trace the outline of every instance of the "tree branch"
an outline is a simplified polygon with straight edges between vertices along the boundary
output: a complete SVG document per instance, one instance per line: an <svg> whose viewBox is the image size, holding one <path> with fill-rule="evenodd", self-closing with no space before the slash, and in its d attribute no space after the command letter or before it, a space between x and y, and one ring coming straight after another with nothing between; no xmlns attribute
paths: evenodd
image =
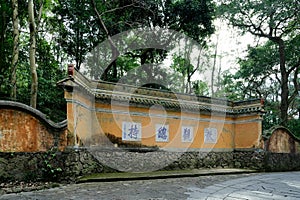
<svg viewBox="0 0 300 200"><path fill-rule="evenodd" d="M261 26L261 25L263 21L262 19L261 22L259 25L259 26L256 27L254 22L253 22L251 18L248 14L248 13L244 11L240 8L239 11L240 9L241 14L245 15L248 19L250 23L250 25L247 25L249 29L250 32L254 32L251 34L259 34L255 32L252 31L254 30L251 30L251 27L253 27L255 31L261 32L260 33L260 34L256 36L265 35L267 35L262 31Z"/></svg>
<svg viewBox="0 0 300 200"><path fill-rule="evenodd" d="M275 75L277 81L281 84L281 79L279 78L277 72Z"/></svg>
<svg viewBox="0 0 300 200"><path fill-rule="evenodd" d="M100 14L98 11L97 6L95 2L95 0L91 0L92 2L93 7L97 17L100 24L103 28L108 38L108 40L112 50L112 58L110 63L105 69L103 73L104 80L105 79L106 79L108 72L112 67L112 65L118 56L119 54L118 48L117 50L116 46L111 38L110 34Z"/></svg>
<svg viewBox="0 0 300 200"><path fill-rule="evenodd" d="M122 10L128 7L131 7L135 5L134 3L120 7L114 8L106 11L99 15L102 16L108 13L114 12L120 10Z"/></svg>
<svg viewBox="0 0 300 200"><path fill-rule="evenodd" d="M41 2L41 4L39 8L38 16L36 26L36 31L40 30L39 29L42 15L43 8L44 2L43 0Z"/></svg>
<svg viewBox="0 0 300 200"><path fill-rule="evenodd" d="M273 36L273 32L274 28L272 23L273 23L275 11L274 11L270 14L269 29L269 37L272 37ZM276 34L276 31L275 32Z"/></svg>
<svg viewBox="0 0 300 200"><path fill-rule="evenodd" d="M300 85L298 83L298 76L300 65L300 59L299 59L297 64L295 65L294 64L294 68L296 66L296 69L294 73L293 81L295 90L294 91L290 98L288 100L288 104L290 104L298 94L298 90L300 90Z"/></svg>
<svg viewBox="0 0 300 200"><path fill-rule="evenodd" d="M298 19L291 22L291 23L286 29L282 28L281 29L282 33L277 37L282 37L283 35L288 33L294 30L294 29L299 23ZM284 22L288 20L289 19L291 19L298 16L298 14L300 13L297 12L293 13L293 15L289 16L286 17L281 19L278 23L275 28L275 30L278 30L280 25Z"/></svg>
<svg viewBox="0 0 300 200"><path fill-rule="evenodd" d="M300 58L299 58L296 64L289 69L287 73L289 74L294 70L296 69L297 71L300 66Z"/></svg>

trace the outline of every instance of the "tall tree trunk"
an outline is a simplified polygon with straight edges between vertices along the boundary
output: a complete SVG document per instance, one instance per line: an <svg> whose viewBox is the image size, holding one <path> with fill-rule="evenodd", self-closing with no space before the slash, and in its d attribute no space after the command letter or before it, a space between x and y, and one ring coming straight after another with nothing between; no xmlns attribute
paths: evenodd
<svg viewBox="0 0 300 200"><path fill-rule="evenodd" d="M119 52L111 37L107 27L106 26L97 8L97 4L96 4L95 0L91 0L91 2L93 6L95 12L98 19L99 24L101 25L105 32L107 36L109 44L110 44L112 52L112 56L111 63L105 68L101 78L103 79L101 80L107 80L109 70L114 67L115 67L113 72L113 76L117 76L117 73L115 73L117 69L116 68L116 63L115 63L118 56L119 56ZM115 77L113 78L118 78L116 77Z"/></svg>
<svg viewBox="0 0 300 200"><path fill-rule="evenodd" d="M214 86L215 82L214 84L215 76L214 78L215 74L216 67L217 57L217 53L218 47L219 35L217 35L217 42L215 48L214 56L214 60L212 68L211 81L211 95L213 98L214 94Z"/></svg>
<svg viewBox="0 0 300 200"><path fill-rule="evenodd" d="M187 69L187 82L186 93L191 93L191 77L192 75L190 71L191 71L190 66L190 65L188 62Z"/></svg>
<svg viewBox="0 0 300 200"><path fill-rule="evenodd" d="M36 67L36 58L35 60L36 52L36 27L34 13L34 5L33 0L29 0L28 5L29 22L30 34L30 48L29 52L30 64L32 82L31 83L31 95L30 106L34 108L36 108L37 102L38 82L38 79Z"/></svg>
<svg viewBox="0 0 300 200"><path fill-rule="evenodd" d="M16 100L17 94L16 80L17 80L16 76L16 72L19 55L19 27L18 8L18 0L12 0L13 16L13 50L11 66L11 90L10 95L12 99Z"/></svg>
<svg viewBox="0 0 300 200"><path fill-rule="evenodd" d="M0 28L0 53L1 57L0 62L0 74L4 76L7 65L6 67L5 59L2 57L5 56L5 43L6 39L7 21L7 14L5 8L4 10L6 2L2 1L0 5L1 10ZM0 85L4 85L4 80L2 77L0 80ZM0 93L2 89L0 86Z"/></svg>
<svg viewBox="0 0 300 200"><path fill-rule="evenodd" d="M286 69L285 64L285 48L284 41L281 39L279 39L278 42L279 46L280 64L281 82L281 101L280 106L281 116L281 125L286 125L288 120L288 107L289 105L288 100L289 96L288 79L289 75Z"/></svg>
<svg viewBox="0 0 300 200"><path fill-rule="evenodd" d="M222 66L221 65L222 61L221 63L222 58L220 55L219 60L219 66L217 78L217 84L216 82L217 88L217 89L215 93L218 93L220 91L221 83L221 78Z"/></svg>
<svg viewBox="0 0 300 200"><path fill-rule="evenodd" d="M118 73L117 66L117 62L115 61L111 64L113 65L112 74L112 80L110 81L117 82Z"/></svg>
<svg viewBox="0 0 300 200"><path fill-rule="evenodd" d="M80 45L81 41L80 43L81 38L80 31L78 27L77 26L75 30L76 36L76 42L77 46L76 44L75 55L76 64L75 68L78 70L80 69L80 65L79 62L80 62L79 60L81 59L79 55L80 55Z"/></svg>

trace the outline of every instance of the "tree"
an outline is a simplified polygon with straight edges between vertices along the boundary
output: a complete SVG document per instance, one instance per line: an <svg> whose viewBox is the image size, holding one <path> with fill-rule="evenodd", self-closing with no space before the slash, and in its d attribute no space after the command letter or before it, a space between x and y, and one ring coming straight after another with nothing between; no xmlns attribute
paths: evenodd
<svg viewBox="0 0 300 200"><path fill-rule="evenodd" d="M240 88L244 98L260 98L265 100L265 106L264 108L267 113L264 118L263 128L268 129L275 125L280 123L280 112L278 112L280 106L277 99L280 99L280 77L278 56L278 52L275 44L271 41L267 41L264 45L260 45L256 47L248 47L248 53L245 58L239 59L238 64L239 62L240 67L234 76L234 79L243 82L243 88Z"/></svg>
<svg viewBox="0 0 300 200"><path fill-rule="evenodd" d="M29 0L28 3L29 24L30 34L30 53L29 57L30 59L31 77L32 81L31 86L31 95L30 106L33 106L31 107L36 108L37 100L38 84L38 80L36 68L36 57L35 59L36 53L36 26L34 14L34 5L33 0Z"/></svg>
<svg viewBox="0 0 300 200"><path fill-rule="evenodd" d="M248 47L248 54L245 58L239 59L238 63L239 63L240 67L236 74L235 73L235 78L245 80L245 85L244 92L248 98L262 98L267 99L269 95L274 95L272 88L275 87L275 91L280 89L276 83L281 81L280 76L278 65L278 54L276 46L273 42L268 41L263 45L255 47Z"/></svg>
<svg viewBox="0 0 300 200"><path fill-rule="evenodd" d="M214 12L214 5L212 1L198 0L183 1L167 0L154 0L144 1L136 0L114 1L86 0L78 2L75 0L64 0L59 2L56 11L61 25L62 23L61 36L66 35L60 44L67 53L73 57L72 60L76 60L76 67L79 69L88 52L90 51L101 42L121 32L143 27L159 27L168 29L172 29L185 34L204 45L205 41L205 37L210 35L214 30L212 23ZM105 53L106 59L110 59L114 61L98 70L93 69L89 70L93 72L103 70L101 79L109 81L118 81L120 74L124 74L122 70L126 69L122 66L118 65L117 57L121 56L113 44L110 40L110 57ZM149 63L153 61L160 62L167 56L166 52L159 49L146 49L136 50L126 55L131 56L141 65ZM80 49L80 54L75 53L76 49ZM152 75L151 68L147 73ZM72 33L80 33L79 37ZM159 42L164 42L164 38Z"/></svg>
<svg viewBox="0 0 300 200"><path fill-rule="evenodd" d="M28 14L29 18L28 18L30 34L30 46L29 55L31 74L31 96L30 105L34 108L38 107L37 106L38 86L38 78L36 62L36 37L38 30L38 28L42 15L44 1L40 0L39 3L38 15L39 16L35 17L35 5L33 1L34 0L29 0L28 3Z"/></svg>
<svg viewBox="0 0 300 200"><path fill-rule="evenodd" d="M13 49L11 67L11 92L10 94L11 98L16 99L17 90L16 83L17 80L16 73L17 66L19 54L19 29L18 4L18 0L12 0L13 18L12 16L13 22Z"/></svg>
<svg viewBox="0 0 300 200"><path fill-rule="evenodd" d="M57 45L61 47L62 51L66 53L68 57L68 62L73 62L74 60L76 65L75 67L79 70L86 55L99 41L103 39L99 30L96 25L96 18L94 17L93 10L91 6L91 0L61 0L57 1L53 9L54 17L49 17L52 25L57 33L55 34Z"/></svg>
<svg viewBox="0 0 300 200"><path fill-rule="evenodd" d="M226 88L234 88L235 92L240 93L239 98L234 100L241 100L247 98L261 98L265 99L265 108L266 113L263 125L264 129L268 129L281 122L280 117L280 106L279 102L280 96L280 69L278 57L277 45L271 41L267 41L265 44L254 47L248 47L247 56L243 58L240 58L238 62L240 66L239 70L233 75L227 77ZM287 65L293 64L297 59L300 52L300 36L298 35L286 40L286 61ZM292 130L296 130L295 121L299 122L299 107L300 109L298 98L289 97L292 101L289 106L288 119L289 117L288 127ZM299 77L297 80L297 75L299 74L298 70L295 70L294 74L292 74L288 81L290 91L294 91L298 87ZM229 79L232 82L228 82Z"/></svg>
<svg viewBox="0 0 300 200"><path fill-rule="evenodd" d="M66 77L66 71L59 68L61 63L55 59L56 57L53 45L43 37L37 37L37 64L38 66L37 71L39 79L38 80L39 89L38 90L38 96L37 109L48 115L53 121L59 122L66 119L66 106L64 98L63 90L57 87L56 83ZM44 29L48 27L40 27L40 29Z"/></svg>
<svg viewBox="0 0 300 200"><path fill-rule="evenodd" d="M29 18L28 1L8 1L0 0L0 52L1 56L0 61L0 99L10 99L24 103L29 105L31 97L31 73L29 53L30 43L30 31L26 31L29 24ZM36 107L49 116L52 120L57 121L65 119L65 102L63 96L63 90L57 89L56 82L62 79L65 75L65 71L61 69L61 60L63 53L59 51L56 41L54 40L57 35L58 23L51 23L52 10L54 1L48 0L34 1L33 7L34 21L36 25L36 33L33 35L36 37L35 54L36 71L38 79L38 89L37 94L39 101L36 102Z"/></svg>
<svg viewBox="0 0 300 200"><path fill-rule="evenodd" d="M211 95L212 97L215 96L214 88L215 82L214 84L215 77L216 65L217 61L218 45L219 39L219 35L217 35L217 40L214 48L216 49L214 49L213 60L212 70L211 79Z"/></svg>
<svg viewBox="0 0 300 200"><path fill-rule="evenodd" d="M189 57L184 57L175 55L173 59L173 62L171 66L176 71L180 73L181 73L181 77L182 81L181 86L181 91L179 92L186 93L193 93L193 88L200 93L201 89L202 85L203 86L201 81L197 81L194 83L192 83L192 77L195 73L196 71L201 72L203 69L203 64L204 66L202 59L203 59L200 51L196 59L197 59L196 63L197 63L194 67L192 63L191 64L191 60L187 59ZM189 51L186 52L189 53Z"/></svg>
<svg viewBox="0 0 300 200"><path fill-rule="evenodd" d="M293 65L287 65L286 60L286 38L290 37L294 34L299 33L299 26L300 16L299 18L300 6L298 0L269 0L261 1L251 0L247 1L239 0L227 1L223 0L220 8L221 14L223 14L224 18L228 19L231 25L238 27L244 32L248 32L258 37L268 39L276 44L279 57L280 74L281 98L280 102L281 124L286 126L288 118L288 107L297 92L296 90L291 91L289 90L288 79L300 67L300 58L294 61Z"/></svg>
<svg viewBox="0 0 300 200"><path fill-rule="evenodd" d="M12 7L9 1L4 0L0 0L0 56L1 54L0 63L0 93L2 97L9 97L10 90L10 83L11 75L9 66L11 66L11 50L13 45L12 40L13 42L12 36L13 38L11 31L10 33L11 25L11 20L10 20L13 14L12 13Z"/></svg>
<svg viewBox="0 0 300 200"><path fill-rule="evenodd" d="M225 94L226 94L226 98L233 101L243 100L246 98L245 89L245 81L242 80L236 77L237 76L233 74L229 71L231 70L225 70L221 79L219 82L221 83L219 88L218 95L224 96L222 95Z"/></svg>
<svg viewBox="0 0 300 200"><path fill-rule="evenodd" d="M199 80L195 81L193 83L193 89L196 95L204 96L208 96L209 94L209 88L206 82Z"/></svg>

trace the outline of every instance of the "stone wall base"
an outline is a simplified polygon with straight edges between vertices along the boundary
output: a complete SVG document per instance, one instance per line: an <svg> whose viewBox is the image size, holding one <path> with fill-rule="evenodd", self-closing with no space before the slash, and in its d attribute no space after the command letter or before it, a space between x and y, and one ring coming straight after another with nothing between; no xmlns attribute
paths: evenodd
<svg viewBox="0 0 300 200"><path fill-rule="evenodd" d="M300 154L293 154L273 153L257 151L210 152L166 152L162 151L146 152L114 151L110 150L91 152L84 149L70 149L63 152L53 151L34 153L0 153L0 182L17 181L64 181L71 182L75 181L78 177L95 173L101 173L123 171L142 171L165 170L195 169L216 168L241 168L252 169L260 171L283 171L300 170Z"/></svg>

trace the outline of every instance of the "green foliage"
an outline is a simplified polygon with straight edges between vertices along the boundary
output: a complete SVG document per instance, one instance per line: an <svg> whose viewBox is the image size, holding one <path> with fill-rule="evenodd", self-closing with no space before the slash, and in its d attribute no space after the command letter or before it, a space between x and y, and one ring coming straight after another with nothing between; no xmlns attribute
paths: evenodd
<svg viewBox="0 0 300 200"><path fill-rule="evenodd" d="M50 149L50 150L46 152L42 155L43 158L43 162L42 169L44 179L48 181L58 181L62 173L63 172L62 167L59 166L59 161L58 163L57 155L58 151L55 149Z"/></svg>
<svg viewBox="0 0 300 200"><path fill-rule="evenodd" d="M214 32L214 28L212 24L212 19L213 21L215 7L212 1L200 0L191 0L189 1L180 0L176 1L166 1L171 2L169 6L170 6L169 12L167 13L170 17L168 20L170 28L184 33L198 42L205 42L205 37L213 33Z"/></svg>
<svg viewBox="0 0 300 200"><path fill-rule="evenodd" d="M229 99L237 100L237 99L241 100L246 98L261 98L265 99L265 108L266 113L264 116L263 126L264 130L267 130L275 125L280 124L280 91L279 66L279 61L276 46L273 42L268 42L265 44L260 46L248 48L248 55L243 59L239 59L240 68L234 75L228 74L222 79L226 89L226 92L230 94ZM300 130L296 123L300 121L297 119L298 107L300 105L296 98L291 98L293 103L290 104L289 109L289 118L288 127L295 132ZM294 37L287 41L287 49L286 53L287 67L290 69L295 63L297 61L293 55L298 52L297 47L292 47L295 43L299 42L299 37ZM292 95L294 90L293 79L289 80L289 86L291 89L290 95Z"/></svg>
<svg viewBox="0 0 300 200"><path fill-rule="evenodd" d="M174 55L173 57L173 61L171 65L171 68L175 70L174 71L173 73L179 73L180 75L178 81L182 82L181 83L180 86L181 90L179 90L179 92L184 93L191 93L191 88L189 88L189 85L191 85L191 77L195 72L197 70L197 66L193 66L191 63L191 61L183 57L178 55ZM201 82L197 82L199 83L194 83L194 87L195 86L197 92L200 92Z"/></svg>
<svg viewBox="0 0 300 200"><path fill-rule="evenodd" d="M57 35L56 39L62 51L64 51L68 56L69 61L75 60L76 64L76 68L79 69L81 64L84 59L87 52L91 50L95 42L97 42L101 32L97 27L95 18L93 15L93 10L90 4L91 0L76 1L78 0L61 0L63 1L58 1L53 10L54 16L49 19L50 22L55 29Z"/></svg>
<svg viewBox="0 0 300 200"><path fill-rule="evenodd" d="M76 67L79 69L82 62L86 57L90 69L84 69L85 73L89 73L92 78L97 79L101 78L105 80L114 82L118 81L120 77L138 63L142 65L146 63L158 63L167 57L166 52L159 49L136 50L127 54L125 57L130 58L132 66L123 66L124 62L118 60L122 55L119 56L116 62L110 63L110 70L104 71L108 66L109 63L102 62L106 60L113 61L111 46L108 45L107 48L100 51L94 49L95 56L87 56L87 53L98 44L107 39L108 35L112 36L125 31L146 26L150 27L154 27L158 26L162 28L172 29L185 34L204 45L206 37L213 33L214 29L212 23L215 7L212 1L200 0L182 1L166 0L133 1L96 1L96 6L104 25L100 23L91 5L88 0L79 2L72 0L63 0L56 6L55 13L59 18L58 22L61 28L58 31L62 41L60 43L64 51L73 58L71 59L76 61ZM149 79L153 76L158 76L157 74L153 74L156 69L145 71L145 80ZM155 42L163 44L165 37L161 41ZM109 31L106 33L105 27ZM165 73L161 71L158 73Z"/></svg>
<svg viewBox="0 0 300 200"><path fill-rule="evenodd" d="M195 81L193 83L193 92L197 95L204 96L208 96L209 94L209 88L206 82L199 80Z"/></svg>
<svg viewBox="0 0 300 200"><path fill-rule="evenodd" d="M291 119L290 121L289 119L288 126L289 129L296 137L300 138L300 119Z"/></svg>
<svg viewBox="0 0 300 200"><path fill-rule="evenodd" d="M11 54L13 46L12 32L10 31L9 31L12 27L11 21L12 11L11 5L10 1L4 0L0 0L0 56L1 54L0 61L0 96L7 96L9 95L10 87L10 72Z"/></svg>
<svg viewBox="0 0 300 200"><path fill-rule="evenodd" d="M87 57L87 53L110 36L135 28L146 27L158 27L172 29L185 34L204 45L206 37L214 32L213 22L215 6L212 0L192 0L188 1L180 0L119 1L104 1L96 0L96 5L104 23L104 27L99 21L90 0L65 0L59 1L55 0L37 1L35 3L35 15L38 16L38 9L43 2L43 10L40 22L36 21L38 26L36 56L38 79L38 103L37 108L46 114L55 122L65 119L65 104L62 90L56 87L56 82L65 77L65 71L61 68L67 62L76 62L76 67L80 68L81 64ZM162 49L138 49L119 56L112 69L107 74L107 80L115 82L126 75L133 84L138 83L142 84L147 83L154 84L158 82L167 88L180 88L179 75L172 69L161 68L159 64L169 55ZM0 55L0 93L1 99L8 99L11 87L11 72L10 65L12 57L12 10L10 1L0 0ZM31 74L29 64L29 42L27 1L19 1L20 38L19 43L20 52L17 67L17 100L29 105L30 99ZM87 70L92 78L100 79L103 68L102 61L111 59L111 48L109 52L101 51L89 61L97 65ZM194 84L198 94L205 93L205 87L201 81ZM134 75L135 69L141 65L139 79L135 79ZM161 43L166 42L168 38L161 38ZM147 67L146 63L154 63L152 67ZM192 70L191 65L184 70ZM109 33L105 32L106 27Z"/></svg>
<svg viewBox="0 0 300 200"><path fill-rule="evenodd" d="M263 130L268 130L276 125L280 124L280 111L279 106L280 106L279 102L274 101L266 100L264 109L266 112L266 113L263 117Z"/></svg>
<svg viewBox="0 0 300 200"><path fill-rule="evenodd" d="M55 55L56 48L56 44L51 41L49 37L53 32L48 30L53 30L49 23L49 14L53 5L51 1L44 1L44 12L39 26L40 31L37 36L37 53L36 57L37 61L39 79L38 104L38 108L52 119L57 122L65 119L66 115L66 108L63 96L63 90L56 87L56 82L64 77L65 77L65 72L60 69L59 61L60 55ZM5 99L10 100L10 91L11 87L10 82L11 77L10 71L12 47L12 25L11 18L12 14L10 1L1 1L0 4L1 5L0 10L2 18L0 21L0 51L1 56L0 61L0 93L1 99ZM22 31L19 39L19 46L20 52L17 67L17 101L27 104L30 102L30 94L31 76L29 64L29 34L25 31ZM20 30L26 30L28 27L28 19L27 2L23 1L19 1L19 8ZM42 1L37 1L38 6Z"/></svg>
<svg viewBox="0 0 300 200"><path fill-rule="evenodd" d="M299 54L299 46L293 44L299 44L299 26L300 16L299 18L300 6L298 0L268 0L264 1L248 0L250 1L234 0L230 1L222 0L219 9L219 15L228 20L230 24L238 28L244 33L248 32L255 36L268 39L268 42L258 47L253 47L248 49L248 58L239 61L241 67L236 76L242 79L246 84L243 92L247 92L246 96L264 98L270 101L276 102L280 102L280 124L286 125L289 118L294 111L291 105L296 95L298 84L297 76L299 73L300 63L299 56L294 56Z"/></svg>
<svg viewBox="0 0 300 200"><path fill-rule="evenodd" d="M246 58L242 59L239 60L240 68L236 76L238 76L247 80L254 81L261 79L261 77L270 75L271 74L277 69L273 69L274 66L278 64L279 60L278 58L279 56L276 45L272 42L267 42L266 44L262 46L252 47L249 46L247 51L248 51ZM259 66L260 67L255 67L255 66Z"/></svg>
<svg viewBox="0 0 300 200"><path fill-rule="evenodd" d="M181 57L182 56L174 56L173 61L172 68L173 68L177 71L184 75L188 73L188 71L193 71L194 69L193 65L191 64L189 60L186 59Z"/></svg>
<svg viewBox="0 0 300 200"><path fill-rule="evenodd" d="M277 37L285 36L291 33L298 28L299 30L299 15L300 5L298 0L266 0L262 1L252 0L247 1L241 0L231 0L233 1L222 0L221 5L218 9L219 16L229 20L231 24L240 28L244 33L249 32L257 36L270 37L276 36Z"/></svg>
<svg viewBox="0 0 300 200"><path fill-rule="evenodd" d="M224 71L220 81L220 87L218 91L217 91L215 95L218 97L218 96L222 97L225 93L227 99L234 101L244 100L245 98L244 87L244 82L237 77L228 70L227 70L225 71Z"/></svg>
<svg viewBox="0 0 300 200"><path fill-rule="evenodd" d="M265 108L267 112L265 118L264 127L267 129L275 125L281 123L279 118L280 114L280 105L279 101L280 97L280 74L278 54L276 45L272 42L268 42L261 46L248 48L248 53L247 57L239 60L240 67L239 71L236 73L235 77L243 80L245 84L245 93L250 94L248 97L262 98L266 99L266 104ZM297 59L294 55L299 53L299 48L296 44L300 42L299 37L297 36L290 39L286 41L286 56L287 68L290 69L295 65L296 65ZM290 95L291 102L295 101L294 100L293 93L295 90L293 81L292 77L295 75L291 73L291 77L289 81ZM291 103L289 107L289 113L297 112L297 105L296 107ZM293 121L294 116L290 116L290 119Z"/></svg>
<svg viewBox="0 0 300 200"><path fill-rule="evenodd" d="M38 38L37 55L37 62L38 66L37 70L39 78L38 81L39 88L38 97L38 103L37 108L44 113L49 116L49 118L56 122L63 121L66 117L66 106L63 95L63 90L56 86L56 82L64 78L66 74L64 70L61 70L58 63L51 52L51 47L49 43L44 39ZM27 62L28 58L28 54L26 48L22 48L18 66L17 71L17 100L23 103L28 104L30 100L30 91L31 79L29 63ZM8 92L5 96L8 98Z"/></svg>
<svg viewBox="0 0 300 200"><path fill-rule="evenodd" d="M66 72L63 70L61 70L58 62L52 53L48 53L52 51L51 46L47 41L42 38L38 38L38 55L37 59L39 68L38 67L39 86L38 99L38 103L37 108L44 113L49 116L49 118L56 122L63 121L66 117L66 104L64 98L63 89L58 88L56 84L59 80L61 80L66 77Z"/></svg>

